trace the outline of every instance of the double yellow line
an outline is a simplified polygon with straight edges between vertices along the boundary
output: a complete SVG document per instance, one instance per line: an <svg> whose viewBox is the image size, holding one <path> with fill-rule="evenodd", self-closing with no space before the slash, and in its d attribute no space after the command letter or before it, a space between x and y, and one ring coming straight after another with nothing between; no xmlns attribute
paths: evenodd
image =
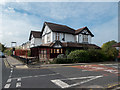
<svg viewBox="0 0 120 90"><path fill-rule="evenodd" d="M7 58L3 58L3 60L5 64L6 67L9 68L10 68L10 66L7 60Z"/></svg>

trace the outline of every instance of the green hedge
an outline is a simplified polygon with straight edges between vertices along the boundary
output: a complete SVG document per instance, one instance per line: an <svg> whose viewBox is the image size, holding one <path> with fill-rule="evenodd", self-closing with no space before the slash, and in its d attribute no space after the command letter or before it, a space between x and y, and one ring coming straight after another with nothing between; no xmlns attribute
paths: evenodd
<svg viewBox="0 0 120 90"><path fill-rule="evenodd" d="M55 58L53 61L53 63L59 64L70 63L84 63L95 62L99 62L108 61L109 59L104 51L97 49L89 49L87 50L79 50L71 51L71 53L66 57L68 58L62 58L58 57L60 58Z"/></svg>
<svg viewBox="0 0 120 90"><path fill-rule="evenodd" d="M68 59L72 59L75 63L84 62L89 62L89 56L88 58L89 55L87 51L85 50L74 50L76 51L72 51L67 57Z"/></svg>
<svg viewBox="0 0 120 90"><path fill-rule="evenodd" d="M79 62L77 63L84 62L98 62L107 61L108 59L106 54L104 54L106 53L101 50L95 49L90 49L88 50L76 50L71 52L68 56L69 59L73 59L74 61L75 62Z"/></svg>
<svg viewBox="0 0 120 90"><path fill-rule="evenodd" d="M101 62L109 60L108 59L106 54L104 54L106 53L101 50L94 49L86 51L88 52L89 61L92 62Z"/></svg>

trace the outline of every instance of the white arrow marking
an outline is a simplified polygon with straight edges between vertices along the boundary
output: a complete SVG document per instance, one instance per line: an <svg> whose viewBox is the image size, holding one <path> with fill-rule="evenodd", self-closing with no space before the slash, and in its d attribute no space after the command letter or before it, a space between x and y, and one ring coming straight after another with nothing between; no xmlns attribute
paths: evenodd
<svg viewBox="0 0 120 90"><path fill-rule="evenodd" d="M21 83L20 82L16 84L17 89L19 87L21 87Z"/></svg>
<svg viewBox="0 0 120 90"><path fill-rule="evenodd" d="M86 83L90 81L98 78L103 77L102 75L100 76L95 76L81 77L74 78L60 79L52 80L50 81L57 85L61 87L62 88L66 88L75 86L80 85L84 83ZM60 80L71 80L82 79L86 79L87 77L88 79L78 83L72 84L70 85ZM89 78L90 78L90 79L89 80Z"/></svg>
<svg viewBox="0 0 120 90"><path fill-rule="evenodd" d="M3 87L5 88L9 88L10 86L10 84L7 84Z"/></svg>

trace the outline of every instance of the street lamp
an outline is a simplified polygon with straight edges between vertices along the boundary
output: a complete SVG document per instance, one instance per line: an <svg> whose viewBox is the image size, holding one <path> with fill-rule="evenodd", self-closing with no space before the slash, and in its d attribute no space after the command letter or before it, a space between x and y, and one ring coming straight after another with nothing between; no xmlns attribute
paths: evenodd
<svg viewBox="0 0 120 90"><path fill-rule="evenodd" d="M118 62L119 51L119 47L115 47L117 50L118 51L117 56L115 61Z"/></svg>
<svg viewBox="0 0 120 90"><path fill-rule="evenodd" d="M117 56L115 61L117 62L118 60L119 52L120 46L120 42L118 43L113 45L113 48L114 46L117 50L118 51Z"/></svg>

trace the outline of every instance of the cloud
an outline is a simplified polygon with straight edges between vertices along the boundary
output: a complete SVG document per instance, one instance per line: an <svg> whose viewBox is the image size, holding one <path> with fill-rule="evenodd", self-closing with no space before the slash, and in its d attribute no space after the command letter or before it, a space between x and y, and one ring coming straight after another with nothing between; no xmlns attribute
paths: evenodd
<svg viewBox="0 0 120 90"><path fill-rule="evenodd" d="M11 16L10 14L10 16L6 14L3 15L2 20L2 30L1 28L2 32L2 36L0 34L0 37L2 37L2 40L0 40L0 42L6 43L7 46L10 46L12 41L16 41L18 45L20 45L25 42L28 41L29 36L30 32L32 29L35 30L40 28L33 26L35 25L31 25L33 24L29 22L29 18L25 18L27 17L26 15L21 17L22 16L18 13L16 13Z"/></svg>
<svg viewBox="0 0 120 90"><path fill-rule="evenodd" d="M41 29L43 25L44 21L57 22L55 23L65 24L76 29L77 29L83 26L87 26L91 28L95 37L93 40L93 42L99 45L108 40L115 39L117 38L112 35L113 34L115 34L113 31L113 28L116 30L115 24L116 25L114 18L117 17L117 3L97 3L73 2L69 3L69 2L45 2L29 2L31 3L25 2L9 2L4 5L3 4L2 15L3 13L2 20L3 20L2 25L2 29L3 33L0 37L3 37L2 41L6 42L9 47L11 41L16 41L18 44L19 45L28 40L29 34L31 30L41 30ZM105 38L101 37L103 34L102 32L108 33L107 27L112 33L107 37L106 35ZM112 26L113 23L115 25L112 27L109 26L110 25ZM111 34L111 38L110 36Z"/></svg>

